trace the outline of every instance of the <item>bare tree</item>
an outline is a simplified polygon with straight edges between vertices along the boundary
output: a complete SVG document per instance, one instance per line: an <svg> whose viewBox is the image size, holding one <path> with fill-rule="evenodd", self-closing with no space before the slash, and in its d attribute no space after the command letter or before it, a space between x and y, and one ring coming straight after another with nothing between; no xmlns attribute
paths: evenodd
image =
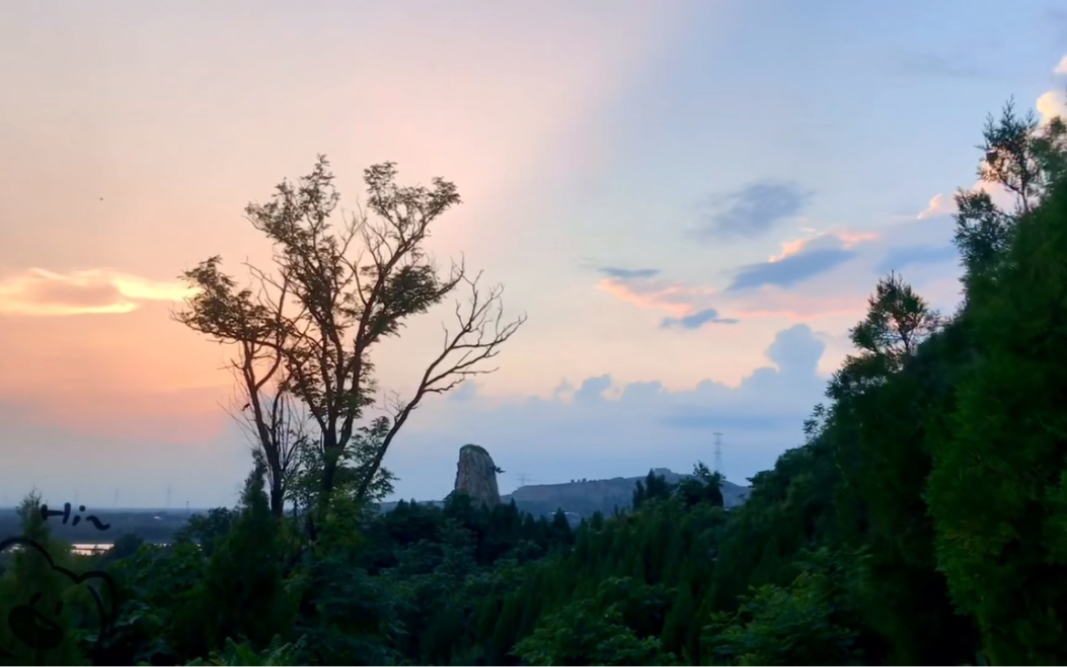
<svg viewBox="0 0 1067 667"><path fill-rule="evenodd" d="M175 314L176 319L195 330L207 333L220 342L234 345L237 349L236 358L230 360L229 365L237 381L242 407L230 414L247 428L267 465L272 513L278 518L283 514L286 485L294 470L296 451L307 435L296 413L298 408L284 378L287 369L282 351L286 338L282 312L288 295L287 286L283 284L275 299L270 299L262 282L258 294L249 289L235 290L235 282L219 270L220 259L216 255L181 276L199 289L187 302L188 309Z"/></svg>
<svg viewBox="0 0 1067 667"><path fill-rule="evenodd" d="M326 157L320 156L312 173L293 184L283 180L268 204L249 204L245 211L252 224L272 241L277 275L248 266L260 289L235 291L235 281L219 270L220 258L213 256L182 276L198 291L175 318L192 329L238 347L237 367L249 406L249 418L274 478L285 481L293 456L287 458L273 428L275 399L295 398L307 413L312 439L322 454L321 492L327 496L334 488L339 465L363 429L381 434L358 462L357 499L365 499L380 473L382 461L395 436L426 394L447 392L471 376L495 371L483 366L526 320L503 321L501 288L479 289L478 278L468 279L463 263L453 263L448 276L441 279L424 249L432 221L461 200L453 184L435 177L432 188L396 186L394 163L383 163L364 170L370 216L360 209L335 232L330 224L339 200ZM360 427L365 409L375 404L376 384L369 352L384 338L398 335L408 317L426 312L462 284L470 292L467 306L457 303L455 329L446 328L443 350L432 359L409 401L392 400L389 420L372 427ZM263 401L268 383L275 387L269 406Z"/></svg>
<svg viewBox="0 0 1067 667"><path fill-rule="evenodd" d="M269 392L264 386L255 387L262 379L257 380L253 369L241 360L240 365L240 385L245 403L240 410L231 413L250 435L255 448L263 454L269 485L270 502L272 514L276 517L283 516L286 494L297 470L300 452L312 443L307 420L301 405L292 393L284 388L284 380L275 381Z"/></svg>

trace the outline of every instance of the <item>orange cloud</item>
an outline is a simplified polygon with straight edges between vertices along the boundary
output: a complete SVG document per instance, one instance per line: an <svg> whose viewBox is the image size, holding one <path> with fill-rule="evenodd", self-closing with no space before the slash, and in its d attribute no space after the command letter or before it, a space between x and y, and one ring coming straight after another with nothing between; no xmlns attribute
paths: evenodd
<svg viewBox="0 0 1067 667"><path fill-rule="evenodd" d="M843 229L830 230L823 232L808 229L810 236L789 241L782 244L782 253L769 257L768 261L772 263L777 262L810 249L812 245L830 242L846 250L850 249L861 243L879 239L878 234L874 232L860 232Z"/></svg>
<svg viewBox="0 0 1067 667"><path fill-rule="evenodd" d="M0 279L0 315L43 316L63 316L97 314L122 314L134 311L145 301L180 301L195 293L193 289L177 281L156 281L126 274L98 269L61 274L37 268L32 268L22 274Z"/></svg>
<svg viewBox="0 0 1067 667"><path fill-rule="evenodd" d="M843 230L832 235L842 241L843 249L850 249L861 243L876 240L881 237L875 232L855 232Z"/></svg>
<svg viewBox="0 0 1067 667"><path fill-rule="evenodd" d="M701 309L710 307L710 300L720 292L710 287L689 286L684 283L664 280L627 280L608 278L597 284L596 288L642 308L665 310L676 317L683 317L694 313Z"/></svg>
<svg viewBox="0 0 1067 667"><path fill-rule="evenodd" d="M798 254L803 251L808 244L818 236L798 239L786 242L782 244L782 253L770 256L768 262L776 262L791 256Z"/></svg>

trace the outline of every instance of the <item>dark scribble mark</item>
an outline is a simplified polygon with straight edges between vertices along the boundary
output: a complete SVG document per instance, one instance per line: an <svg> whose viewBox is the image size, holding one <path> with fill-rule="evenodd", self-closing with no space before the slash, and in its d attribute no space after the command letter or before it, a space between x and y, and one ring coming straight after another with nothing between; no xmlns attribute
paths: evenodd
<svg viewBox="0 0 1067 667"><path fill-rule="evenodd" d="M46 522L49 517L58 516L63 516L62 524L66 524L70 518L71 508L70 502L64 504L64 508L62 511L58 510L49 510L47 504L43 504L40 509L42 517ZM103 524L96 516L88 516L85 520L91 523L99 530L103 531L109 529L111 524ZM71 523L72 527L78 525L82 518L79 514ZM86 512L86 506L82 504L79 508L79 512Z"/></svg>
<svg viewBox="0 0 1067 667"><path fill-rule="evenodd" d="M104 531L110 528L110 524L102 524L98 518L94 516L90 516L85 519L92 524L99 530Z"/></svg>
<svg viewBox="0 0 1067 667"><path fill-rule="evenodd" d="M70 517L71 506L69 502L64 504L64 508L62 511L58 510L49 510L47 504L43 504L40 509L43 520L47 521L50 517L57 516L63 516L62 524L66 524Z"/></svg>
<svg viewBox="0 0 1067 667"><path fill-rule="evenodd" d="M29 604L17 605L10 612L8 616L8 624L15 637L30 647L37 650L50 650L59 647L65 636L63 629L60 625L44 616L35 606L40 599L42 594L37 592L31 599ZM62 602L58 602L54 613L58 617L62 610Z"/></svg>
<svg viewBox="0 0 1067 667"><path fill-rule="evenodd" d="M114 605L117 598L117 587L111 576L105 572L94 570L79 574L55 563L48 551L36 542L24 537L11 537L0 542L0 554L14 545L37 551L53 570L65 576L76 586L97 579L107 591L107 601L103 600L97 589L90 585L86 587L99 612L100 628L93 649L94 654L98 652L104 641L110 634L115 620ZM42 615L35 607L42 594L38 593L33 596L28 604L18 605L9 613L7 621L12 632L20 641L37 650L45 650L59 646L63 639L63 628ZM62 612L62 601L55 606L56 615ZM0 649L2 656L13 657L7 651ZM46 507L42 507L43 512L47 511ZM88 518L91 522L95 517Z"/></svg>

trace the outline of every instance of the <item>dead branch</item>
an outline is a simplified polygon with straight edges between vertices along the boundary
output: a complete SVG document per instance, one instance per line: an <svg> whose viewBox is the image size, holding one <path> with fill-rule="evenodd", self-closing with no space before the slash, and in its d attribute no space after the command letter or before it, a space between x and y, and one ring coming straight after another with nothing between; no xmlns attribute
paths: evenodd
<svg viewBox="0 0 1067 667"><path fill-rule="evenodd" d="M363 471L357 497L363 498L379 468L393 439L427 393L444 394L471 377L495 372L498 368L480 368L478 364L498 356L500 347L512 337L527 319L525 314L509 322L503 322L502 286L494 286L483 294L478 287L480 273L472 280L461 275L460 280L468 286L470 293L466 308L457 300L455 312L457 327L453 334L445 327L445 341L442 351L427 367L411 400L406 403L395 402L392 425L379 447L370 465Z"/></svg>

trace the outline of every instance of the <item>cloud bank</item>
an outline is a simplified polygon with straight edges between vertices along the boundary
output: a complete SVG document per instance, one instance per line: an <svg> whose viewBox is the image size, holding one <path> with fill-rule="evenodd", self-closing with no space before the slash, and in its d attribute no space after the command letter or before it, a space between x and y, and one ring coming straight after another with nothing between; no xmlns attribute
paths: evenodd
<svg viewBox="0 0 1067 667"><path fill-rule="evenodd" d="M944 308L951 308L958 300L958 252L953 243L954 221L950 216L942 215L866 229L835 228L780 243L781 251L762 262L747 264L717 272L727 280L709 276L706 282L695 280L672 280L657 269L617 274L600 282L596 288L643 310L667 311L668 315L659 322L660 329L700 330L706 325L742 322L761 317L814 324L835 329L851 326L865 312L867 298L878 279L890 271L908 270L904 278Z"/></svg>
<svg viewBox="0 0 1067 667"><path fill-rule="evenodd" d="M706 379L691 389L671 391L655 380L616 385L610 373L586 378L576 387L565 379L550 397L493 398L470 389L462 402L439 400L427 403L399 436L385 463L403 473L396 489L400 498L427 491L443 497L450 488L458 448L469 441L486 447L501 466L515 475L521 473L539 483L561 482L576 477L597 478L643 474L650 468L664 466L686 472L698 459L711 463L713 432L724 432L724 460L728 478L739 482L772 464L783 449L802 443L802 423L823 394L825 379L815 372L826 346L821 336L803 323L779 331L765 353L770 364L753 371L735 387ZM500 482L505 492L518 484L510 474Z"/></svg>

